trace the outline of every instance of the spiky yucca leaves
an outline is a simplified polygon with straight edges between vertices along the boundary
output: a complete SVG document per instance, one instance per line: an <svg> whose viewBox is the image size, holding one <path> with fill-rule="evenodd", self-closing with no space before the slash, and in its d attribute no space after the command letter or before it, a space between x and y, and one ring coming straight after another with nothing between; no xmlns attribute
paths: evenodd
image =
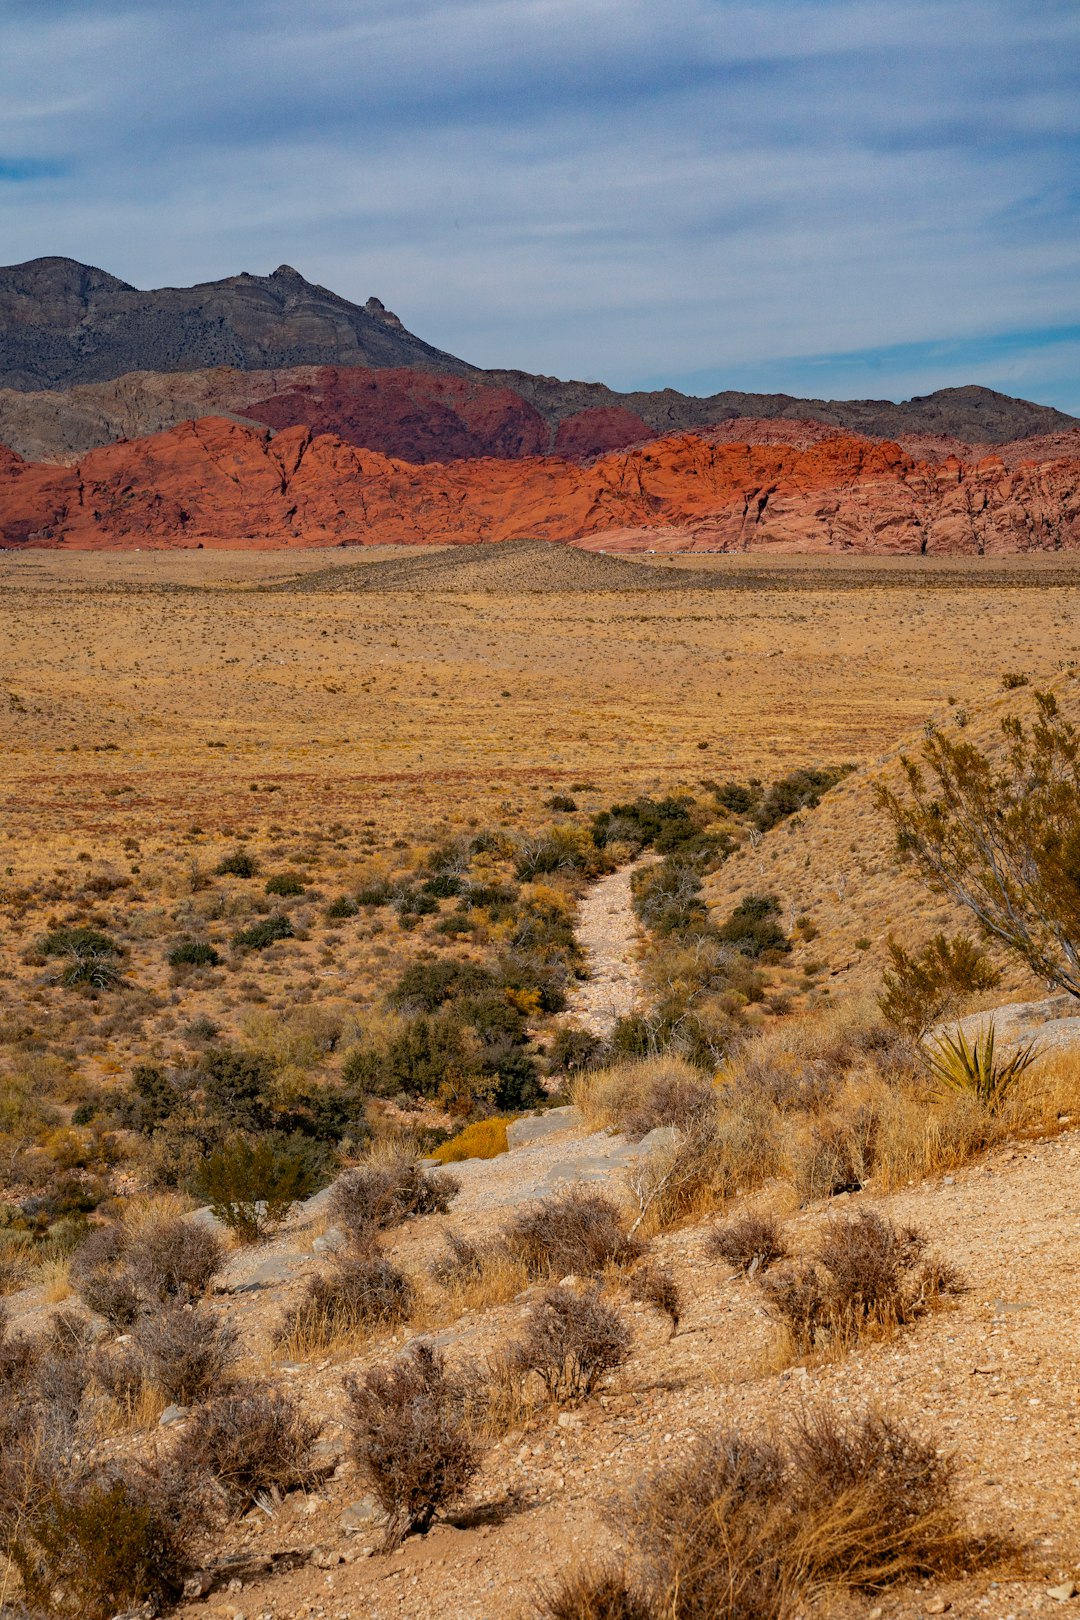
<svg viewBox="0 0 1080 1620"><path fill-rule="evenodd" d="M949 1089L974 1095L992 1113L1002 1107L1020 1076L1036 1058L1038 1051L1034 1041L1019 1049L1006 1060L997 1062L995 1055L996 1029L992 1019L982 1038L976 1038L970 1046L959 1025L952 1035L943 1035L937 1040L935 1049L928 1053L928 1062L935 1077Z"/></svg>

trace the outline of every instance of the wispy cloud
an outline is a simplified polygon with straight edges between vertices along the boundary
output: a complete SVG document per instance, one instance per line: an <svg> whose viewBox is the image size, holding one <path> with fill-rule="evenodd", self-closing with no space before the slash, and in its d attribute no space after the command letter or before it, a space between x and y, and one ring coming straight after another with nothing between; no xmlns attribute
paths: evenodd
<svg viewBox="0 0 1080 1620"><path fill-rule="evenodd" d="M8 0L0 30L0 146L13 170L0 221L0 260L64 251L143 285L178 283L291 262L312 278L359 299L376 290L421 335L478 361L632 383L699 377L714 385L804 389L809 375L833 380L813 392L921 392L926 379L987 381L1080 409L1080 384L1060 370L1072 338L1010 344L1008 334L1062 331L1080 324L1080 15L1073 0L744 0L306 0L154 0Z"/></svg>

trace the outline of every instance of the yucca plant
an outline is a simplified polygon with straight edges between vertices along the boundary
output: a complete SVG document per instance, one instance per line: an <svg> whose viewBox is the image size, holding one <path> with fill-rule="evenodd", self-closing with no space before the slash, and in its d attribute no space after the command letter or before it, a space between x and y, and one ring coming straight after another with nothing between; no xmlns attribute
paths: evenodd
<svg viewBox="0 0 1080 1620"><path fill-rule="evenodd" d="M949 1089L974 1095L992 1112L996 1112L1003 1104L1020 1076L1038 1055L1035 1040L1016 1051L1006 1061L995 1061L996 1024L991 1020L982 1038L976 1038L970 1046L961 1027L957 1026L952 1035L943 1035L938 1038L935 1049L928 1053L929 1066L937 1079Z"/></svg>

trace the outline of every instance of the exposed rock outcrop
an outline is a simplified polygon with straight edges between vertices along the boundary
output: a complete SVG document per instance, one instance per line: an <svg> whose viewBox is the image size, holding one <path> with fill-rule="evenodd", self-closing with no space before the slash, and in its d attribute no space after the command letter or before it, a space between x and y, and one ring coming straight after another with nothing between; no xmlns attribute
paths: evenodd
<svg viewBox="0 0 1080 1620"><path fill-rule="evenodd" d="M689 433L609 454L583 466L553 456L412 465L297 426L271 432L212 417L178 426L165 433L96 450L70 468L29 463L0 450L0 544L93 547L148 545L441 544L528 536L629 550L743 550L972 553L1074 548L1080 544L1080 457L1007 465L998 455L970 463L951 456L938 463L916 460L896 445L837 435L805 448L713 442Z"/></svg>

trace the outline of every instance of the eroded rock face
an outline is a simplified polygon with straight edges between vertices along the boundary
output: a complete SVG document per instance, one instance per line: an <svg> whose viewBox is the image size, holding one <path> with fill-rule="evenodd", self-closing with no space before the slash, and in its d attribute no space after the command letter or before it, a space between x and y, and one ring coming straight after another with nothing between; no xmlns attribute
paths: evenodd
<svg viewBox="0 0 1080 1620"><path fill-rule="evenodd" d="M210 546L463 543L531 536L599 549L688 550L966 554L1074 548L1080 543L1080 456L1008 466L1003 459L918 461L894 444L836 436L805 447L715 443L690 433L607 454L585 465L550 456L413 465L295 425L277 433L210 416L140 440L96 449L72 467L33 464L0 449L0 542L7 546Z"/></svg>

